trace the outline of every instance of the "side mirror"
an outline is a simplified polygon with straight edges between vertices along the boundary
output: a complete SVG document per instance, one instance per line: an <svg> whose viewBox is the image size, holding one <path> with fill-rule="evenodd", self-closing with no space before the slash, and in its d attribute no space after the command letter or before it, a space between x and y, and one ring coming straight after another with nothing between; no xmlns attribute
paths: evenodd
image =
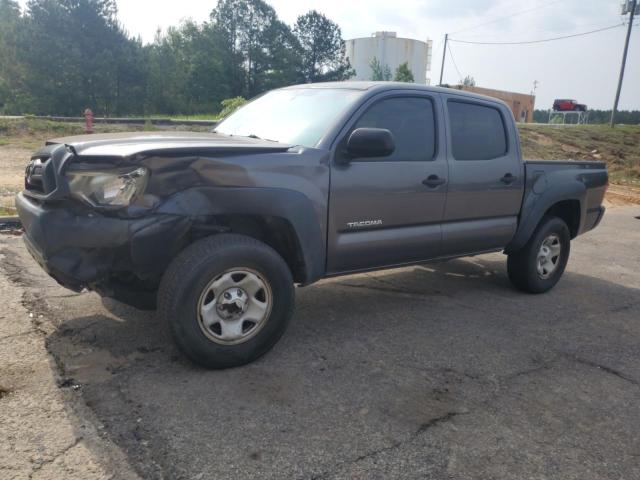
<svg viewBox="0 0 640 480"><path fill-rule="evenodd" d="M392 134L388 129L372 128L357 128L352 132L347 141L346 147L347 155L353 158L364 157L382 157L390 155L395 149L395 142Z"/></svg>

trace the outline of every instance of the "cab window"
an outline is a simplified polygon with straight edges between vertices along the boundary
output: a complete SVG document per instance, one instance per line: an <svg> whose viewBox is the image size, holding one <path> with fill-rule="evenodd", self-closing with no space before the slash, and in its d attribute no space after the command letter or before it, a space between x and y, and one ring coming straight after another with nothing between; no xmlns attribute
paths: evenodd
<svg viewBox="0 0 640 480"><path fill-rule="evenodd" d="M497 108L468 102L454 101L447 101L448 108L453 157L457 160L488 160L504 156L507 152L507 140L504 122L502 115Z"/></svg>
<svg viewBox="0 0 640 480"><path fill-rule="evenodd" d="M365 127L388 129L393 134L395 145L395 150L390 156L361 159L365 161L429 161L434 159L435 153L435 122L433 104L430 99L419 97L393 97L380 100L367 109L354 126L352 130Z"/></svg>

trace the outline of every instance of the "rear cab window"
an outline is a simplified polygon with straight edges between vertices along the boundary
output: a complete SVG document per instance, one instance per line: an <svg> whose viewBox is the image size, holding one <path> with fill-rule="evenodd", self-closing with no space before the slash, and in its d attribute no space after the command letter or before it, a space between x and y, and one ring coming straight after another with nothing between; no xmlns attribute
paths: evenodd
<svg viewBox="0 0 640 480"><path fill-rule="evenodd" d="M453 157L457 160L489 160L501 157L507 154L508 147L506 129L503 116L498 108L462 100L449 100L447 104Z"/></svg>

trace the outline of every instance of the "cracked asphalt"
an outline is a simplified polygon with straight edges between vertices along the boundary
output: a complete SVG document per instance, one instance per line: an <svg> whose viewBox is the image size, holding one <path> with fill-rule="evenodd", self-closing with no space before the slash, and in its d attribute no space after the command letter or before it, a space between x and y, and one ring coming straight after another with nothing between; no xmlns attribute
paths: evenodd
<svg viewBox="0 0 640 480"><path fill-rule="evenodd" d="M156 316L106 301L92 293L74 294L55 285L27 255L19 238L0 237L1 271L16 291L52 358L51 371L75 424L89 425L98 433L93 442L81 441L96 463L116 478L134 475L150 479L279 479L495 478L504 479L640 479L640 223L638 206L611 208L599 228L575 240L566 274L554 290L541 296L515 292L506 278L504 255L497 254L329 280L297 290L297 309L290 328L273 351L249 366L225 371L207 371L194 366L179 355ZM0 394L0 409L16 392ZM12 321L6 311L1 322Z"/></svg>

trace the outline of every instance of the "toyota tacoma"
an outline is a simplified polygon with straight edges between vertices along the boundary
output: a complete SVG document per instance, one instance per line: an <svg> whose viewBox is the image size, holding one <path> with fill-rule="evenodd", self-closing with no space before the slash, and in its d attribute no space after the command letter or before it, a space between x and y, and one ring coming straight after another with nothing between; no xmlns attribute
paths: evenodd
<svg viewBox="0 0 640 480"><path fill-rule="evenodd" d="M33 156L26 170L24 190L15 198L27 248L39 265L62 285L76 291L87 289L138 307L155 308L168 325L179 348L196 363L213 368L237 366L252 361L269 350L282 335L293 313L295 285L306 286L322 278L498 251L506 253L508 276L517 289L534 293L546 292L558 282L568 261L571 239L596 227L605 212L602 202L609 181L605 163L581 161L522 161L517 127L509 107L499 100L461 91L392 82L344 82L294 86L267 92L227 117L210 133L157 132L85 135L51 140Z"/></svg>

